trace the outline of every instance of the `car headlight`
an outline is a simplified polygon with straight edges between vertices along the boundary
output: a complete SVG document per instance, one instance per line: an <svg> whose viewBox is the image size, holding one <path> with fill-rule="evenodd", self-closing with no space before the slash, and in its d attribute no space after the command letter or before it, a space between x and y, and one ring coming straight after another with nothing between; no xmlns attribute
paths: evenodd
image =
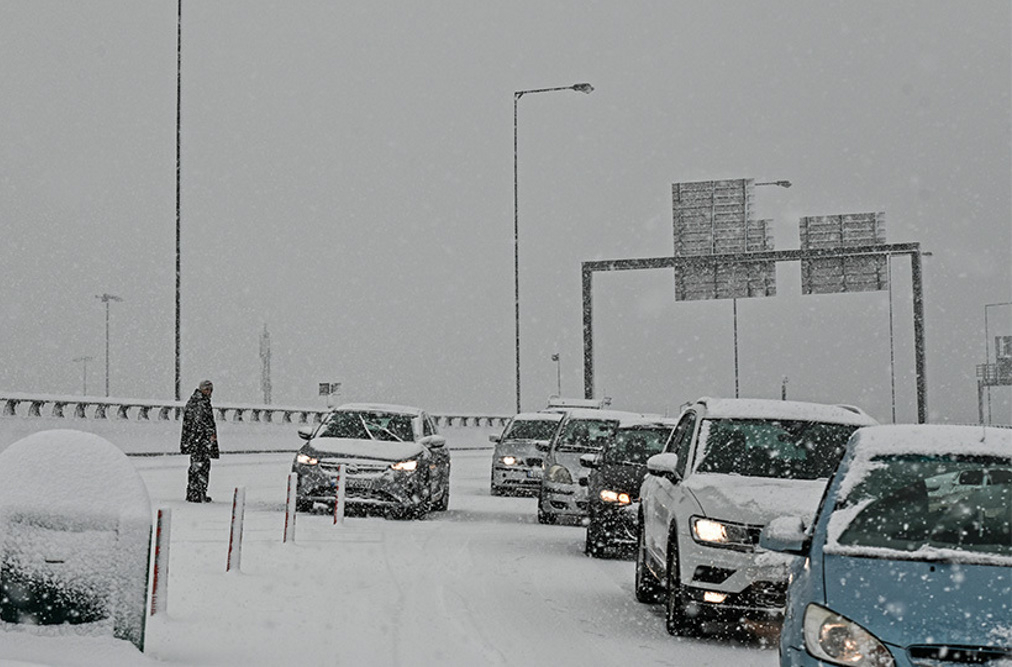
<svg viewBox="0 0 1012 667"><path fill-rule="evenodd" d="M572 484L573 482L571 474L567 467L556 465L549 469L546 477L547 481L562 484Z"/></svg>
<svg viewBox="0 0 1012 667"><path fill-rule="evenodd" d="M600 497L603 502L623 505L627 505L631 503L631 499L629 494L605 489L600 492Z"/></svg>
<svg viewBox="0 0 1012 667"><path fill-rule="evenodd" d="M753 544L745 525L713 520L697 516L690 519L692 537L695 541L711 546L733 548L753 548Z"/></svg>
<svg viewBox="0 0 1012 667"><path fill-rule="evenodd" d="M890 653L876 637L859 625L825 608L815 604L809 604L805 610L803 623L805 647L812 656L835 665L855 665L859 667L892 667L895 663Z"/></svg>
<svg viewBox="0 0 1012 667"><path fill-rule="evenodd" d="M503 456L500 460L503 464L507 466L511 466L515 465L519 463L519 461L516 457L512 456Z"/></svg>
<svg viewBox="0 0 1012 667"><path fill-rule="evenodd" d="M399 471L412 472L416 470L418 466L418 461L413 459L411 460L402 461L391 464L391 469Z"/></svg>
<svg viewBox="0 0 1012 667"><path fill-rule="evenodd" d="M304 453L298 453L296 457L296 462L300 464L307 465L317 465L319 460Z"/></svg>

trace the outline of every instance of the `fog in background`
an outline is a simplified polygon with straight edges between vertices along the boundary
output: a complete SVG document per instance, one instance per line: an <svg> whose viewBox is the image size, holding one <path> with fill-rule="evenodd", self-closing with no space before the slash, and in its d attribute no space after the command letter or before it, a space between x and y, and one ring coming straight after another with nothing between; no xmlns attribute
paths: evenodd
<svg viewBox="0 0 1012 667"><path fill-rule="evenodd" d="M378 2L182 1L182 392L186 397L203 377L215 379L217 402L261 402L259 339L266 324L272 338L273 403L318 406L317 382L343 382L340 399L408 403L439 411L510 413L514 409L513 91L590 82L593 94L564 91L524 96L519 103L519 203L523 408L538 408L557 388L556 351L564 395L582 395L581 261L672 254L672 182L731 178L789 179L793 188L756 188L757 217L774 219L777 249L797 248L799 216L885 210L888 243L920 242L923 251L929 421L977 422L976 365L985 362L984 304L1012 301L1012 174L1010 8L1008 1L806 2ZM0 2L0 332L0 390L71 394L83 391L81 356L89 355L88 393L104 394L105 308L94 295L111 292L110 371L112 396L171 399L174 392L176 81L176 1ZM798 263L780 264L777 297L738 300L740 395L779 398L785 376L789 398L859 404L882 421L891 421L889 293L801 296ZM734 395L732 302L674 302L670 270L599 275L595 279L596 389L620 408L671 413L698 395ZM916 420L909 260L892 260L897 421ZM989 309L990 335L1012 335L1012 307ZM1010 422L1010 388L992 390L993 421Z"/></svg>

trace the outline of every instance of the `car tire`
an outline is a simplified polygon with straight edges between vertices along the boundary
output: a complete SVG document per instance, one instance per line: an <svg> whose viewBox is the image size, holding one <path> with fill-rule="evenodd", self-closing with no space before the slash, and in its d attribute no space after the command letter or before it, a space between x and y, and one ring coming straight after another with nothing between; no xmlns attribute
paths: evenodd
<svg viewBox="0 0 1012 667"><path fill-rule="evenodd" d="M682 586L680 582L678 549L676 535L672 535L669 541L666 573L665 618L666 629L669 634L675 636L693 636L696 625L687 612Z"/></svg>
<svg viewBox="0 0 1012 667"><path fill-rule="evenodd" d="M448 509L450 492L448 483L447 484L439 501L434 506L434 511L445 511Z"/></svg>
<svg viewBox="0 0 1012 667"><path fill-rule="evenodd" d="M297 498L295 502L295 512L311 512L314 505L313 501L305 499L301 499Z"/></svg>
<svg viewBox="0 0 1012 667"><path fill-rule="evenodd" d="M642 603L647 604L659 602L661 598L662 586L646 565L646 552L643 528L641 524L637 541L635 567L635 598Z"/></svg>

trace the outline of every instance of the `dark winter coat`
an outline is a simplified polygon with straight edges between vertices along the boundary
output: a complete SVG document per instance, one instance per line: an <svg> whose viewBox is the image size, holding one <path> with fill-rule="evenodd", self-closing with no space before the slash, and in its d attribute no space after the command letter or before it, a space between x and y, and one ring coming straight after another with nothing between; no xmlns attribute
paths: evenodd
<svg viewBox="0 0 1012 667"><path fill-rule="evenodd" d="M188 400L183 412L183 418L180 447L181 453L190 455L192 459L201 460L215 459L219 458L219 451L216 436L216 425L210 398L205 396L198 388Z"/></svg>

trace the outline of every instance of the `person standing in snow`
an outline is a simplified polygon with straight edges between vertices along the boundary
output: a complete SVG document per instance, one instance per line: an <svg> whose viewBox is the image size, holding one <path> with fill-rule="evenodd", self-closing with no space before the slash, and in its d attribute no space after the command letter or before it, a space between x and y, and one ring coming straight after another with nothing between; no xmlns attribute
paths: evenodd
<svg viewBox="0 0 1012 667"><path fill-rule="evenodd" d="M213 391L213 383L209 380L203 380L187 402L183 414L180 448L182 453L190 456L186 497L187 502L211 502L211 498L207 495L210 467L210 460L219 458L216 428L210 397Z"/></svg>

